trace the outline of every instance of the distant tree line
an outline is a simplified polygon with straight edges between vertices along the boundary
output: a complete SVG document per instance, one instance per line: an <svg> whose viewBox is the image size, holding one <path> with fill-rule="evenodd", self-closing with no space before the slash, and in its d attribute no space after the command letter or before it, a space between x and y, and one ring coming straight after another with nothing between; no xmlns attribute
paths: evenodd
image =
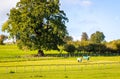
<svg viewBox="0 0 120 79"><path fill-rule="evenodd" d="M111 41L110 42L106 42L105 39L105 34L104 36L103 32L97 31L95 33L91 34L90 39L88 36L86 32L83 32L81 36L80 40L74 41L73 40L72 36L65 36L63 40L65 43L62 47L61 45L62 49L63 50L59 49L60 52L64 50L65 51L67 51L69 56L78 55L120 55L120 39ZM8 38L8 37L4 35L0 35L0 45L4 45L3 41Z"/></svg>
<svg viewBox="0 0 120 79"><path fill-rule="evenodd" d="M90 39L88 36L86 32L83 32L81 36L81 40L74 41L72 40L68 40L66 46L65 44L64 49L68 52L69 52L70 55L76 54L76 55L80 54L81 55L119 55L120 53L120 40L115 40L108 42L105 41L105 36L103 32L97 31L95 33L91 34ZM70 38L72 38L71 35Z"/></svg>

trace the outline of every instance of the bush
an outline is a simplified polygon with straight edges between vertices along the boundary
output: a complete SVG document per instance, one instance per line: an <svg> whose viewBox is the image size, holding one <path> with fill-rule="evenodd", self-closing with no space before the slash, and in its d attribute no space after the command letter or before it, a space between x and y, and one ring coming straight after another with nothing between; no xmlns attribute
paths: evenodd
<svg viewBox="0 0 120 79"><path fill-rule="evenodd" d="M76 49L74 45L70 44L66 44L64 47L64 50L68 52L69 54L69 55L73 56Z"/></svg>
<svg viewBox="0 0 120 79"><path fill-rule="evenodd" d="M15 73L15 71L11 71L8 73L12 73L10 74Z"/></svg>

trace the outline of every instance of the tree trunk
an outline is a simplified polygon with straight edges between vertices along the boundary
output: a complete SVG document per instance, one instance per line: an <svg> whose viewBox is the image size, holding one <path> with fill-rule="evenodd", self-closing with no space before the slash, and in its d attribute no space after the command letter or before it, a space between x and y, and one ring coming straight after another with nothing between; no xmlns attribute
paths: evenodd
<svg viewBox="0 0 120 79"><path fill-rule="evenodd" d="M44 54L43 50L40 50L39 48L38 52L38 56L44 56Z"/></svg>

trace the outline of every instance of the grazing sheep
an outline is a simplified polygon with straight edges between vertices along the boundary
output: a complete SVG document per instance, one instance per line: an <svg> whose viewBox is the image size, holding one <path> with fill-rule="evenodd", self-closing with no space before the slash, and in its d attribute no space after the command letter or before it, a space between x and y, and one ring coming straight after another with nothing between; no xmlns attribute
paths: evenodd
<svg viewBox="0 0 120 79"><path fill-rule="evenodd" d="M82 56L81 58L77 58L78 63L79 62L82 62L83 59L88 61L90 58L90 56Z"/></svg>
<svg viewBox="0 0 120 79"><path fill-rule="evenodd" d="M82 62L82 58L77 58L78 63L79 62Z"/></svg>
<svg viewBox="0 0 120 79"><path fill-rule="evenodd" d="M83 56L82 59L87 60L91 59L90 58L90 56Z"/></svg>

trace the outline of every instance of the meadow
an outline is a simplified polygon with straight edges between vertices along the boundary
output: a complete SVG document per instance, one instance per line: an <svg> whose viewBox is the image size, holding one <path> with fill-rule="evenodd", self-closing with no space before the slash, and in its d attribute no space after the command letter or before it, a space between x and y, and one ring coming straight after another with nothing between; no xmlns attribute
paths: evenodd
<svg viewBox="0 0 120 79"><path fill-rule="evenodd" d="M81 62L77 62L77 57L32 57L31 54L36 54L37 51L28 51L19 50L16 45L6 45L4 46L0 46L0 79L57 79L79 79L77 78L86 79L120 79L120 56L91 56L89 61L85 60L84 60ZM47 51L46 54L49 53L58 53L59 55L59 52L55 51Z"/></svg>

